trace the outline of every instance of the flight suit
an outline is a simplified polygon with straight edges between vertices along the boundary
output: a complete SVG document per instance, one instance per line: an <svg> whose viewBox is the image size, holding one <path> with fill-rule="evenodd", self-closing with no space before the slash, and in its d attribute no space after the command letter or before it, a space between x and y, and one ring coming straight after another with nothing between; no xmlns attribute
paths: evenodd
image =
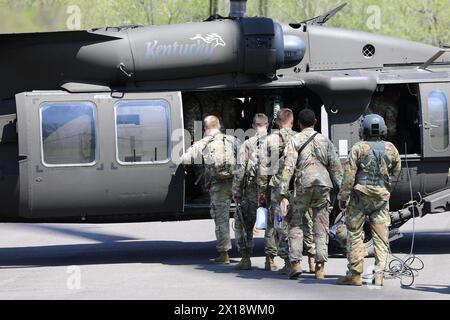
<svg viewBox="0 0 450 320"><path fill-rule="evenodd" d="M231 191L233 175L223 178L218 178L217 169L217 163L213 163L205 160L210 154L215 154L216 159L221 159L230 164L234 172L235 162L234 155L237 154L238 141L233 137L219 132L211 136L206 136L192 145L182 157L183 164L191 164L193 160L196 164L204 162L204 180L210 196L210 214L215 223L215 231L217 242L216 248L220 254L228 251L232 248L230 236L229 219L229 213L232 195ZM214 148L216 143L221 143L226 140L229 141L233 149L233 156L220 156Z"/></svg>
<svg viewBox="0 0 450 320"><path fill-rule="evenodd" d="M366 255L366 248L364 244L363 227L368 215L375 253L375 273L385 271L389 262L388 231L390 223L389 203L390 195L390 178L399 174L401 170L401 162L399 153L393 143L381 141L360 141L353 146L347 160L341 190L338 196L339 201L345 202L349 201L346 211L347 239L347 248L348 270L351 275L362 275L364 259Z"/></svg>
<svg viewBox="0 0 450 320"><path fill-rule="evenodd" d="M302 258L304 233L306 233L307 222L305 216L310 208L313 213L313 227L315 248L316 252L315 257L316 264L328 261L328 237L329 225L330 193L333 187L333 180L335 185L340 185L342 178L342 167L337 155L336 150L331 141L321 134L317 134L312 142L305 147L301 154L298 153L302 146L316 133L313 128L307 128L293 137L288 143L285 152L286 159L280 182L280 195L287 198L291 178L294 177L294 199L291 205L292 211L289 221L289 234L290 256L291 262L300 262Z"/></svg>

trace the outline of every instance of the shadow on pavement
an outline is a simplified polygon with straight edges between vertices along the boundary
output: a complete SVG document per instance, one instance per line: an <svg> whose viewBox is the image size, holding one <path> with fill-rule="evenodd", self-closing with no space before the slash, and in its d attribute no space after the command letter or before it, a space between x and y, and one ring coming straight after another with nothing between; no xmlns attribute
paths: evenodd
<svg viewBox="0 0 450 320"><path fill-rule="evenodd" d="M87 228L72 228L68 226L58 225L36 224L29 224L25 226L29 227L27 228L40 229L46 231L52 232L52 233L68 235L91 240L102 242L113 242L131 240L137 240L139 239L127 236L123 236L105 233L97 230L93 231Z"/></svg>
<svg viewBox="0 0 450 320"><path fill-rule="evenodd" d="M431 254L450 254L450 232L417 232L415 236L414 253L426 255ZM412 232L406 232L408 233L403 233L404 237L391 243L391 249L393 253L409 253L411 246Z"/></svg>
<svg viewBox="0 0 450 320"><path fill-rule="evenodd" d="M196 264L202 261L207 261L216 254L214 242L192 242L170 241L123 241L121 242L110 242L87 244L53 245L47 246L26 247L14 248L0 248L0 268L10 267L53 266L80 265L113 264L130 263L160 263L173 265Z"/></svg>
<svg viewBox="0 0 450 320"><path fill-rule="evenodd" d="M215 248L215 241L199 242L137 240L133 238L109 234L88 230L79 230L63 226L44 226L38 227L54 232L65 233L99 241L102 243L82 244L52 245L12 248L0 248L0 268L24 268L48 266L91 265L133 263L160 263L168 265L194 265L196 269L219 273L233 273L242 278L255 279L264 279L271 278L289 281L285 275L281 275L275 272L269 272L255 266L251 272L236 270L232 266L239 261L239 255L234 247L230 254L233 264L229 265L216 265L208 261L217 255ZM415 254L450 254L450 232L420 232L416 234ZM404 252L409 252L412 233L406 233L404 238L400 239L392 244L393 253ZM311 282L328 284L335 281L338 276L330 275L322 282L316 281L312 275L304 274L300 281L307 283ZM264 257L264 238L255 238L255 248L254 257ZM423 286L416 286L415 290L429 291L448 292L449 287ZM277 263L280 268L283 262L279 257ZM307 269L304 261L303 268Z"/></svg>
<svg viewBox="0 0 450 320"><path fill-rule="evenodd" d="M436 285L418 284L420 285L415 285L412 287L407 287L404 289L415 291L430 292L442 294L450 295L450 286L444 285Z"/></svg>

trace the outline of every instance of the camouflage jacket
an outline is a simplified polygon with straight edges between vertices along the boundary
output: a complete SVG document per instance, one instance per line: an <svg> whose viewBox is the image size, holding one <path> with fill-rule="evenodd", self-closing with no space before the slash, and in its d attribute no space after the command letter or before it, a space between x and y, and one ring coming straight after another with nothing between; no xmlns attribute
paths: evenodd
<svg viewBox="0 0 450 320"><path fill-rule="evenodd" d="M297 191L314 186L321 186L333 188L333 184L340 185L343 173L342 166L338 157L334 146L330 140L321 134L316 135L313 141L306 146L300 156L298 153L301 147L307 142L310 137L316 133L313 128L307 128L295 135L288 143L284 152L286 157L280 183L280 195L288 195L290 180L294 176L295 182L295 187Z"/></svg>
<svg viewBox="0 0 450 320"><path fill-rule="evenodd" d="M278 188L279 186L283 168L284 168L285 156L284 151L287 144L293 136L298 133L292 129L284 128L279 130L274 130L268 138L268 146L272 153L276 152L277 158L277 162L272 167L272 176L269 183L270 187L274 188Z"/></svg>
<svg viewBox="0 0 450 320"><path fill-rule="evenodd" d="M206 136L202 139L194 143L183 155L181 159L182 163L186 165L189 164L204 165L205 170L204 174L205 184L208 188L214 183L217 182L217 174L215 171L223 165L229 165L233 174L236 166L236 157L239 146L239 141L235 137L218 132L214 134ZM232 146L232 150L227 150L227 154L224 154L216 152L217 143L225 143L225 141ZM231 174L230 179L234 178ZM214 158L210 156L214 154Z"/></svg>
<svg viewBox="0 0 450 320"><path fill-rule="evenodd" d="M259 194L261 195L266 193L270 177L270 154L267 143L268 142L268 138L267 134L260 134L258 133L244 142L239 149L235 175L233 181L232 192L234 196L242 197L244 189L248 188L257 189Z"/></svg>
<svg viewBox="0 0 450 320"><path fill-rule="evenodd" d="M386 187L369 185L362 185L357 183L357 174L364 169L361 165L370 154L371 154L372 150L368 142L364 141L360 141L353 146L350 152L345 166L344 177L340 192L338 196L339 200L347 202L353 190L356 190L374 198L376 200L389 200L390 192ZM383 176L390 177L398 175L401 170L401 162L399 153L394 145L389 142L385 142L385 154L388 158L390 163L390 168L388 168L385 161L380 161L380 174Z"/></svg>

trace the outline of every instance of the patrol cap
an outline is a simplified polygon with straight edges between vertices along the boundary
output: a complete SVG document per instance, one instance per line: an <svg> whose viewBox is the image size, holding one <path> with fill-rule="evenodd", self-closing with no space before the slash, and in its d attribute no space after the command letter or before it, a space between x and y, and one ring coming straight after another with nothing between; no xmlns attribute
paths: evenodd
<svg viewBox="0 0 450 320"><path fill-rule="evenodd" d="M380 115L374 114L368 114L362 119L361 126L359 132L360 138L364 139L379 138L387 138L387 127L384 119Z"/></svg>

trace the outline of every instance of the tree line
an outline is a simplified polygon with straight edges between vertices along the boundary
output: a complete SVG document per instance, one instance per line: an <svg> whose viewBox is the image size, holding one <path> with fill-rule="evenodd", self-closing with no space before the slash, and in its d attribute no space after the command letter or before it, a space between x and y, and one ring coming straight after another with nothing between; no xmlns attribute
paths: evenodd
<svg viewBox="0 0 450 320"><path fill-rule="evenodd" d="M0 33L39 32L62 30L90 29L95 27L125 25L158 25L202 21L214 14L228 16L229 0L64 0L0 0ZM278 21L286 23L300 22L325 13L344 2L349 4L328 22L326 26L366 31L437 45L450 45L450 0L344 0L340 1L332 0L248 0L247 8L249 16L268 16Z"/></svg>

